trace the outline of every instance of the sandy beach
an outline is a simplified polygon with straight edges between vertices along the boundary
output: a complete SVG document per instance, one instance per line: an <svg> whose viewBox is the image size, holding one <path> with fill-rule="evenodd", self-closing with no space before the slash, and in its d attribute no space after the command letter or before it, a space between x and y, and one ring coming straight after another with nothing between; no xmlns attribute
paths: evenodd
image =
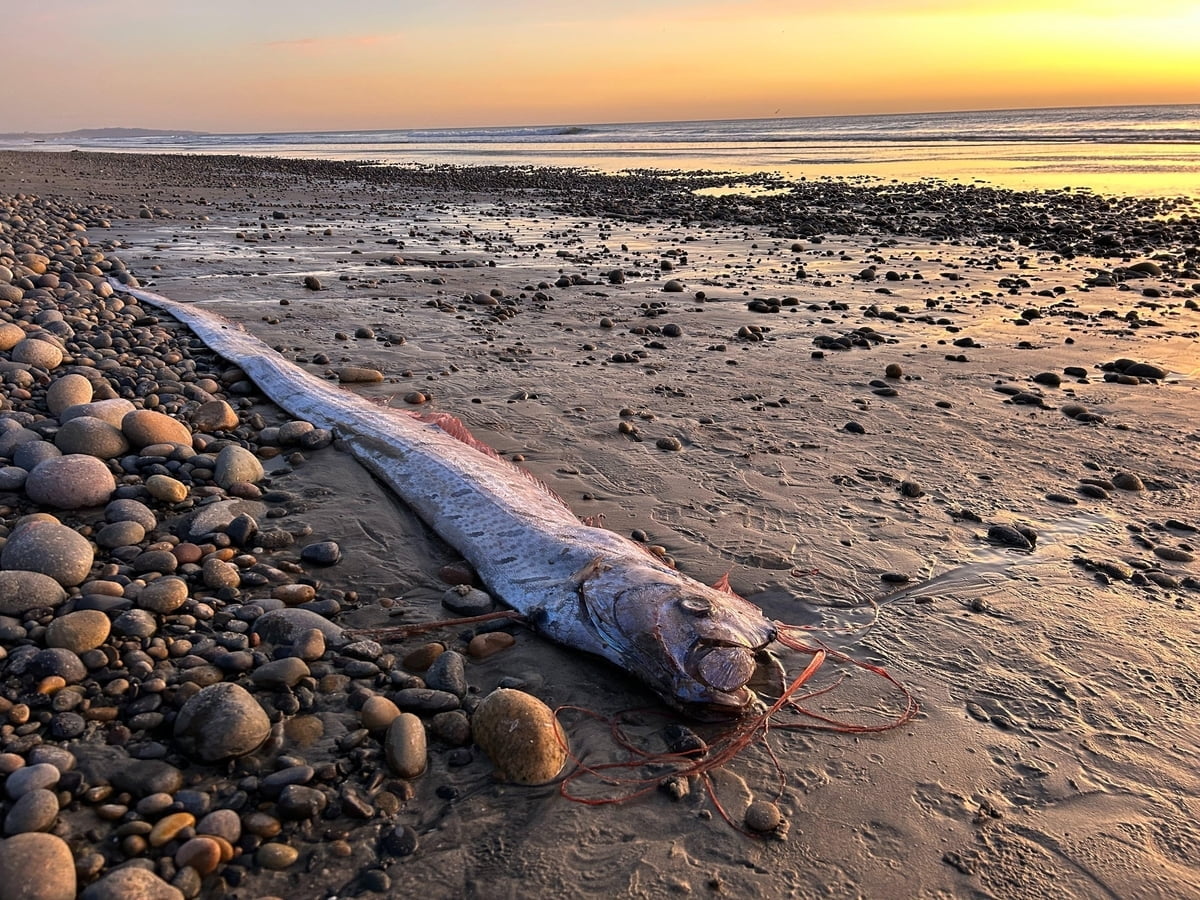
<svg viewBox="0 0 1200 900"><path fill-rule="evenodd" d="M20 472L0 492L0 524L9 543L21 517L48 511L92 546L94 562L51 606L0 599L0 815L7 842L49 832L67 845L77 875L49 896L121 897L112 875L124 866L154 873L152 897L907 897L1200 897L1200 722L1197 449L1200 445L1200 211L1192 199L1109 199L1078 191L1017 193L984 187L691 174L617 177L554 169L397 169L318 161L83 153L0 153L0 326L56 334L63 358L51 367L0 351L6 427L52 444L64 426L46 400L56 380L83 372L96 389L189 423L193 447L101 455L116 477L113 496L143 501L155 519L132 543L99 542L107 507L52 508L31 498ZM377 629L448 619L446 570L461 558L330 439L284 446L278 428L291 420L163 314L127 300L118 309L98 286L110 274L223 315L322 379L347 366L378 371L382 380L346 386L385 405L454 414L481 440L543 481L576 513L658 548L686 574L710 585L722 577L773 620L811 627L810 640L887 671L916 698L921 711L902 727L870 734L774 729L703 780L611 805L573 803L554 785L503 784L470 734L466 716L495 687L518 687L557 710L574 755L593 765L627 758L603 722L622 713L647 752L663 752L669 710L635 678L507 621L487 625L516 639L490 656L471 655L467 625L400 639ZM466 660L457 709L412 707L428 732L427 769L411 778L396 773L382 735L362 722L369 700L427 686L411 655L435 640ZM238 683L271 719L266 743L212 761L178 735L175 720L201 683ZM286 684L259 670L289 657L255 624L280 593L379 649L330 644ZM62 672L44 670L55 620L98 608L116 624L163 577L187 582L187 602L78 651ZM834 687L806 705L842 721L885 724L904 708L900 691L867 670L830 659L811 687ZM275 545L186 531L185 516L227 498L253 502L258 533L287 532ZM266 470L253 486L217 484L211 459L230 442L249 449ZM50 813L30 819L14 785L50 764ZM238 425L204 430L195 417L204 398L226 400ZM767 801L784 824L747 835L746 809ZM795 678L809 658L776 645L783 670ZM186 864L208 833L220 862ZM178 499L147 486L157 473L183 483ZM685 722L710 744L730 725ZM591 797L619 797L623 787L580 782ZM332 566L301 549L336 542ZM0 900L33 895L0 880Z"/></svg>

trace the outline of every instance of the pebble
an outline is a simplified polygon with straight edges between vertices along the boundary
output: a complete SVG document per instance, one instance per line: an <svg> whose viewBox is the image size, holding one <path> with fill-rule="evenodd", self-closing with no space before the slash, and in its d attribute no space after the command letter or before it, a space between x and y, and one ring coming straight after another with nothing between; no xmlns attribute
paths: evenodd
<svg viewBox="0 0 1200 900"><path fill-rule="evenodd" d="M121 398L88 402L68 407L58 415L59 421L64 424L71 419L80 416L91 416L102 419L115 427L120 428L124 416L135 409L131 401Z"/></svg>
<svg viewBox="0 0 1200 900"><path fill-rule="evenodd" d="M75 861L67 843L55 835L36 832L13 835L0 843L0 897L4 900L74 900L77 888Z"/></svg>
<svg viewBox="0 0 1200 900"><path fill-rule="evenodd" d="M58 783L62 774L57 767L49 763L37 763L19 768L10 774L6 780L4 786L5 791L10 799L17 800L26 793L39 789L47 789L55 787Z"/></svg>
<svg viewBox="0 0 1200 900"><path fill-rule="evenodd" d="M400 709L392 700L380 695L373 695L366 700L359 712L362 727L374 732L386 729L400 714Z"/></svg>
<svg viewBox="0 0 1200 900"><path fill-rule="evenodd" d="M130 521L110 523L104 526L95 534L94 539L98 546L104 549L112 549L139 544L145 537L146 531L139 523Z"/></svg>
<svg viewBox="0 0 1200 900"><path fill-rule="evenodd" d="M747 826L750 830L761 833L771 832L778 828L783 820L782 814L777 805L770 801L759 800L751 803L746 811L744 819Z"/></svg>
<svg viewBox="0 0 1200 900"><path fill-rule="evenodd" d="M265 474L262 464L252 452L238 445L229 445L220 451L217 457L214 479L220 486L228 490L235 484L242 482L254 483L260 481Z"/></svg>
<svg viewBox="0 0 1200 900"><path fill-rule="evenodd" d="M241 820L234 810L225 808L212 811L203 817L196 825L197 834L216 836L232 844L237 842L241 836L242 826Z"/></svg>
<svg viewBox="0 0 1200 900"><path fill-rule="evenodd" d="M429 642L406 654L402 661L403 667L416 672L424 672L430 667L439 655L446 651L446 646L439 642Z"/></svg>
<svg viewBox="0 0 1200 900"><path fill-rule="evenodd" d="M80 895L79 900L184 900L184 895L180 890L165 882L153 872L145 868L127 865L113 870L98 881L88 886Z"/></svg>
<svg viewBox="0 0 1200 900"><path fill-rule="evenodd" d="M300 820L314 819L320 816L328 804L328 799L322 791L305 785L292 783L285 786L279 796L277 807L281 819Z"/></svg>
<svg viewBox="0 0 1200 900"><path fill-rule="evenodd" d="M213 433L223 431L231 431L237 428L239 424L239 419L235 410L225 400L215 399L203 403L190 415L191 423L194 430L201 433Z"/></svg>
<svg viewBox="0 0 1200 900"><path fill-rule="evenodd" d="M1113 485L1122 490L1133 492L1137 492L1146 490L1145 486L1142 480L1138 475L1127 472L1118 472L1113 476L1112 481Z"/></svg>
<svg viewBox="0 0 1200 900"><path fill-rule="evenodd" d="M424 680L429 689L447 693L460 699L466 696L469 687L466 671L466 661L462 654L452 650L448 650L436 657L426 672Z"/></svg>
<svg viewBox="0 0 1200 900"><path fill-rule="evenodd" d="M474 659L484 659L514 645L516 640L514 636L505 632L488 632L474 636L468 644L467 654Z"/></svg>
<svg viewBox="0 0 1200 900"><path fill-rule="evenodd" d="M51 414L56 416L69 407L90 402L93 397L93 385L89 379L79 373L70 373L61 376L51 383L46 392L46 404Z"/></svg>
<svg viewBox="0 0 1200 900"><path fill-rule="evenodd" d="M63 361L64 355L62 349L50 340L43 340L36 337L31 337L19 341L10 351L11 359L15 362L23 363L48 370L56 369Z"/></svg>
<svg viewBox="0 0 1200 900"><path fill-rule="evenodd" d="M105 521L112 523L126 521L136 522L148 533L154 530L158 524L156 515L145 504L133 499L118 499L110 502L105 509Z"/></svg>
<svg viewBox="0 0 1200 900"><path fill-rule="evenodd" d="M1195 557L1192 552L1178 548L1164 545L1156 545L1153 550L1155 555L1165 560L1177 562L1189 562L1194 561Z"/></svg>
<svg viewBox="0 0 1200 900"><path fill-rule="evenodd" d="M62 648L78 654L100 646L106 641L111 631L111 622L107 615L97 610L78 610L55 619L47 627L45 637L46 645L51 648Z"/></svg>
<svg viewBox="0 0 1200 900"><path fill-rule="evenodd" d="M385 756L390 767L398 775L404 778L417 777L425 771L427 764L427 744L424 726L419 717L411 713L399 713L387 728L384 744Z"/></svg>
<svg viewBox="0 0 1200 900"><path fill-rule="evenodd" d="M269 610L254 621L253 632L265 642L278 645L292 645L303 636L308 637L307 632L314 629L322 634L327 645L338 647L345 645L347 640L342 629L318 614L309 610L298 608Z"/></svg>
<svg viewBox="0 0 1200 900"><path fill-rule="evenodd" d="M305 546L301 551L301 559L305 562L315 565L324 566L330 566L339 562L341 558L341 551L339 545L333 541L320 541Z"/></svg>
<svg viewBox="0 0 1200 900"><path fill-rule="evenodd" d="M304 660L296 657L285 657L264 664L255 669L251 676L251 680L258 686L272 689L289 688L295 687L301 680L311 674L309 667Z"/></svg>
<svg viewBox="0 0 1200 900"><path fill-rule="evenodd" d="M125 414L120 423L120 429L134 447L140 448L156 444L177 444L192 447L192 435L187 426L173 417L152 410L136 409Z"/></svg>
<svg viewBox="0 0 1200 900"><path fill-rule="evenodd" d="M326 639L324 633L317 629L305 629L293 640L288 648L288 655L310 662L318 660L326 653Z"/></svg>
<svg viewBox="0 0 1200 900"><path fill-rule="evenodd" d="M181 578L174 576L166 576L157 579L143 587L137 595L136 602L141 608L163 615L169 615L182 607L189 597L188 583Z"/></svg>
<svg viewBox="0 0 1200 900"><path fill-rule="evenodd" d="M269 736L271 725L267 714L250 693L237 684L223 682L206 686L184 703L175 720L174 735L182 751L188 755L207 762L212 762L245 755L257 749Z"/></svg>
<svg viewBox="0 0 1200 900"><path fill-rule="evenodd" d="M465 746L471 743L472 735L471 731L470 720L465 712L461 710L450 710L433 715L430 724L430 731L440 740L452 746Z"/></svg>
<svg viewBox="0 0 1200 900"><path fill-rule="evenodd" d="M458 585L446 591L442 597L442 605L461 616L473 616L485 614L493 610L494 603L493 599L487 592L465 585Z"/></svg>
<svg viewBox="0 0 1200 900"><path fill-rule="evenodd" d="M144 484L146 490L154 499L171 504L180 503L188 497L189 490L185 484L177 479L161 473L155 473L147 478Z"/></svg>
<svg viewBox="0 0 1200 900"><path fill-rule="evenodd" d="M84 454L103 459L117 458L129 451L129 444L120 430L112 425L98 418L87 416L81 416L64 423L56 434L54 440L55 446L64 454Z"/></svg>
<svg viewBox="0 0 1200 900"><path fill-rule="evenodd" d="M73 529L54 521L42 521L34 520L21 524L12 532L0 553L0 564L6 569L17 569L42 573L52 578L65 587L72 587L81 584L89 573L95 559L91 544Z"/></svg>
<svg viewBox="0 0 1200 900"><path fill-rule="evenodd" d="M59 809L58 797L53 791L43 788L27 791L12 805L4 819L4 832L9 835L32 832L42 832L49 831L58 817Z"/></svg>
<svg viewBox="0 0 1200 900"><path fill-rule="evenodd" d="M450 692L425 688L405 688L395 692L390 696L396 706L402 711L414 711L424 713L433 713L455 709L460 706L459 697Z"/></svg>
<svg viewBox="0 0 1200 900"><path fill-rule="evenodd" d="M184 829L192 828L195 824L195 817L189 812L178 812L163 817L156 822L149 833L147 840L151 847L160 847L175 839Z"/></svg>
<svg viewBox="0 0 1200 900"><path fill-rule="evenodd" d="M987 534L988 540L993 543L1024 550L1031 550L1033 545L1025 534L1014 526L1002 524L989 526Z"/></svg>
<svg viewBox="0 0 1200 900"><path fill-rule="evenodd" d="M22 570L0 570L0 615L18 616L32 609L47 608L56 608L68 598L62 586L54 579L42 573Z"/></svg>
<svg viewBox="0 0 1200 900"><path fill-rule="evenodd" d="M496 769L496 776L501 780L519 784L541 784L549 781L558 775L567 759L567 738L552 711L539 699L522 691L501 688L492 692L480 702L471 719L471 728L476 744L486 753Z"/></svg>
<svg viewBox="0 0 1200 900"><path fill-rule="evenodd" d="M373 368L358 366L341 366L334 371L340 383L378 383L384 380L383 373Z"/></svg>
<svg viewBox="0 0 1200 900"><path fill-rule="evenodd" d="M176 852L174 859L178 867L190 866L202 877L209 875L214 871L222 861L222 846L217 840L210 836L201 835L184 842Z"/></svg>
<svg viewBox="0 0 1200 900"><path fill-rule="evenodd" d="M255 857L256 863L265 869L274 870L281 870L287 868L295 863L299 856L299 850L289 845L277 842L264 843L256 852Z"/></svg>
<svg viewBox="0 0 1200 900"><path fill-rule="evenodd" d="M31 469L25 484L25 492L33 502L43 505L72 510L97 506L107 503L116 487L115 478L105 463L96 457L80 454L67 454L62 456L45 459Z"/></svg>

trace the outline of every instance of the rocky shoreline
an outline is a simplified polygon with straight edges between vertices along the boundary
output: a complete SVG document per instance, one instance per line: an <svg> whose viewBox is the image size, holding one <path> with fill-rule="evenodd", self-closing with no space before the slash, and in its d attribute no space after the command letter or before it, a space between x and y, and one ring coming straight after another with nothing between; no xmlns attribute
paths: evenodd
<svg viewBox="0 0 1200 900"><path fill-rule="evenodd" d="M620 178L559 170L398 170L348 163L213 157L0 154L8 194L0 198L0 646L0 773L3 777L0 897L72 898L336 896L401 890L402 861L422 851L422 803L449 803L492 782L476 708L492 687L528 688L528 677L472 666L512 646L521 630L507 620L399 643L369 637L406 603L394 593L355 589L355 573L341 574L342 534L318 533L305 520L316 505L338 509L336 492L314 492L305 472L339 456L333 434L292 419L263 400L241 371L211 354L179 326L112 287L145 279L134 250L107 236L115 220L163 218L168 211L129 201L155 182L206 194L198 208L281 182L294 190L348 191L361 184L383 191L535 202L543 210L617 222L753 229L756 238L820 244L823 235L853 235L881 248L900 238L945 241L978 254L1009 252L1112 260L1109 286L1165 277L1137 295L1193 311L1200 266L1200 220L1191 201L1111 200L1080 192L1024 195L978 187L804 183L785 195L709 197L691 191L748 182L715 174L670 179L646 174ZM538 784L553 777L564 762L552 733L516 757L505 747L490 752L511 783ZM450 554L427 565L443 579L445 617L490 612L494 604ZM486 310L497 327L530 304L468 293L451 313ZM863 327L813 342L812 356L876 346L886 339ZM656 351L683 332L653 325L655 308L645 304L645 325L630 332ZM842 252L859 285L898 284L883 262L862 265ZM1113 383L1159 385L1168 369L1111 368ZM1043 408L1049 378L1008 393L1012 403ZM747 306L759 323L797 304L753 299ZM875 397L895 396L906 376L899 364L874 386ZM94 179L97 170L110 180L83 202L70 177ZM1185 566L1192 552L1176 541L1158 551L1160 560ZM630 439L652 419L623 410L620 433ZM345 381L384 381L368 359ZM522 716L535 721L549 711L524 693ZM744 346L763 341L771 329L744 324ZM563 275L566 287L596 287L600 278ZM903 319L876 306L861 315L879 323ZM1129 572L1089 560L1089 568L1128 581ZM678 452L684 442L661 436L657 449ZM1187 590L1195 580L1183 574L1164 587ZM434 759L436 784L420 781Z"/></svg>

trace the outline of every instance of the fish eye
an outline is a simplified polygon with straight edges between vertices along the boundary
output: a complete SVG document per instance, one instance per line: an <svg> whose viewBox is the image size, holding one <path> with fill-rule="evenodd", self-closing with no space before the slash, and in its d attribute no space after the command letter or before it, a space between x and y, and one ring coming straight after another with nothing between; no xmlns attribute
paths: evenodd
<svg viewBox="0 0 1200 900"><path fill-rule="evenodd" d="M709 599L699 596L688 596L682 598L679 602L681 609L697 617L706 617L712 612L712 604Z"/></svg>

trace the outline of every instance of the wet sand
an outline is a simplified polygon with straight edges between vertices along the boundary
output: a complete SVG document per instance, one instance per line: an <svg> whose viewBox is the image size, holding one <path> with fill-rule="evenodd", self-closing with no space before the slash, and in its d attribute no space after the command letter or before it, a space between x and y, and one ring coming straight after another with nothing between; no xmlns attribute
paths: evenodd
<svg viewBox="0 0 1200 900"><path fill-rule="evenodd" d="M482 752L431 742L429 767L396 810L284 823L299 862L275 872L235 858L236 882L209 875L202 895L324 897L368 888L381 870L396 893L451 897L582 896L1197 896L1200 801L1195 539L1200 263L1195 206L927 185L805 184L791 194L695 196L689 187L722 187L722 178L617 180L558 171L432 170L401 174L337 164L76 154L0 154L0 193L112 208L86 235L152 290L232 318L319 376L342 364L375 367L386 378L359 390L398 408L417 400L462 418L476 436L538 475L578 513L662 547L685 573L709 583L724 575L772 618L816 627L813 638L888 671L917 696L922 712L904 727L874 735L779 731L712 775L717 798L737 823L752 800L775 800L789 826L785 840L748 838L722 821L700 783L680 800L658 792L623 805L585 806L560 798L557 788L498 785ZM321 588L344 598L338 625L358 629L445 618L439 569L458 557L334 446L272 478L307 501L297 517L342 548L342 562L320 572ZM546 702L611 715L656 704L633 679L516 627L515 646L468 667L475 696L511 679ZM899 711L899 696L883 681L842 665L847 683L809 704L846 719L880 721ZM315 766L346 756L337 739L358 727L355 709L321 706L319 737L297 727L280 751ZM91 839L113 867L122 857L77 798L58 819L78 857ZM592 763L623 758L605 730L565 711L572 749ZM379 753L345 777L366 786L386 766ZM240 776L186 759L197 784ZM383 836L409 825L416 849L399 855ZM663 718L650 711L633 720L652 747ZM1123 360L1161 367L1160 377L1122 376ZM421 636L386 646L398 659L432 638ZM1037 533L1033 547L1008 547L1015 527ZM808 661L779 648L793 676Z"/></svg>

